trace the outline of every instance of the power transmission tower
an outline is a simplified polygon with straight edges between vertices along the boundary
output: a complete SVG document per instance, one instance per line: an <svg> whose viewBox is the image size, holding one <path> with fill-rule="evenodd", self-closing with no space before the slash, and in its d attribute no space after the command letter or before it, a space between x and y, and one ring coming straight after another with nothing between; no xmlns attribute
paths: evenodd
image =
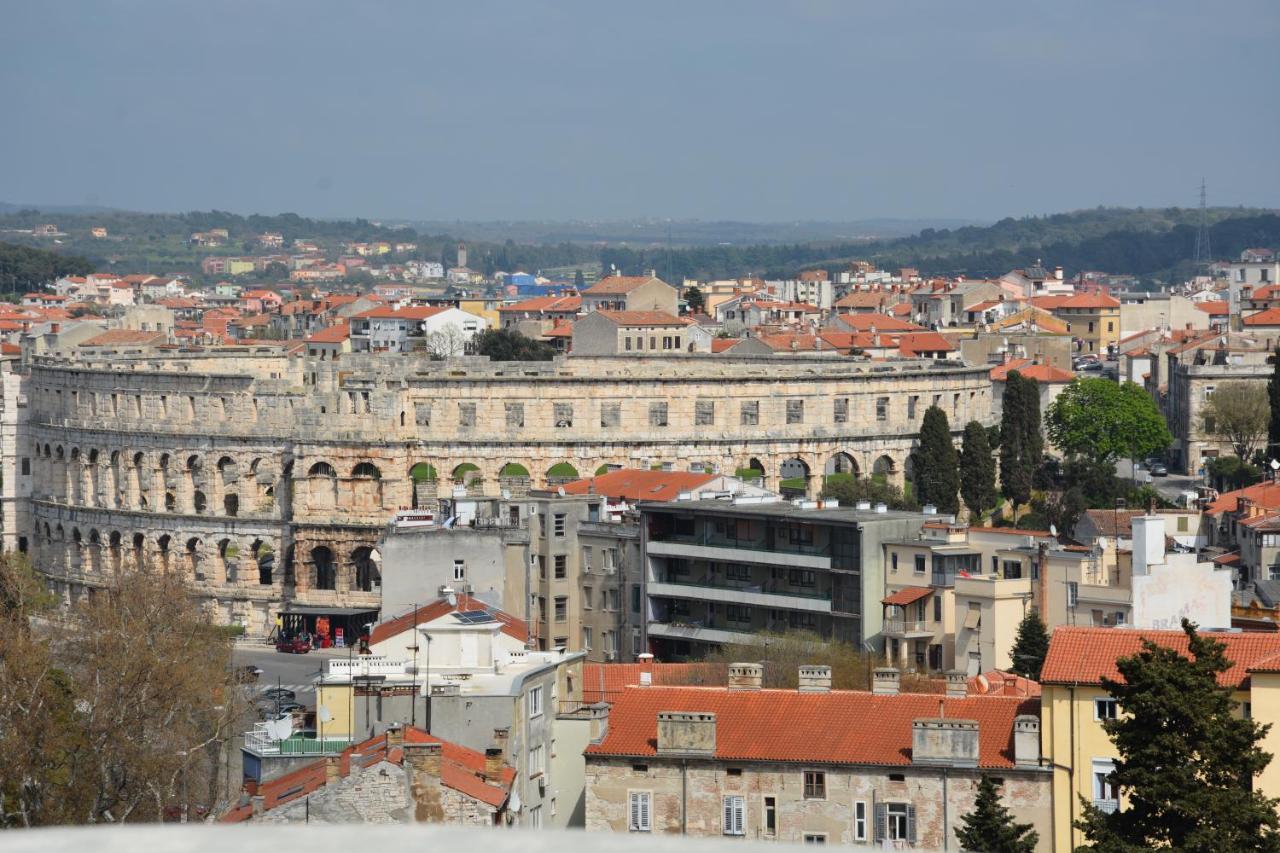
<svg viewBox="0 0 1280 853"><path fill-rule="evenodd" d="M1199 201L1199 224L1196 239L1194 254L1195 272L1199 274L1205 271L1208 266L1212 263L1212 259L1206 201L1206 187L1204 179L1202 178Z"/></svg>

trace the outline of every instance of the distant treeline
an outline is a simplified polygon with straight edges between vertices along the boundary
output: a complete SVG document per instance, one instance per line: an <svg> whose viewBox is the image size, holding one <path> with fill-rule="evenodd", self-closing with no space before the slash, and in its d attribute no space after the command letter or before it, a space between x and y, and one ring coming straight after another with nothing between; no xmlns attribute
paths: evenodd
<svg viewBox="0 0 1280 853"><path fill-rule="evenodd" d="M84 275L94 270L93 264L86 258L74 255L67 255L0 242L0 292L25 292L64 275Z"/></svg>
<svg viewBox="0 0 1280 853"><path fill-rule="evenodd" d="M1178 209L1154 211L1105 209L1038 218L1006 219L991 226L921 231L919 235L890 241L762 246L720 246L673 250L606 248L600 254L604 264L632 274L651 269L671 278L727 278L753 273L770 278L788 276L802 269L823 266L838 267L853 259L868 259L884 269L915 267L927 275L995 276L1042 260L1046 265L1062 265L1069 276L1086 269L1147 276L1181 272L1193 255L1199 211ZM1234 258L1246 247L1280 245L1280 215L1253 210L1217 209L1211 211L1210 241L1216 258Z"/></svg>

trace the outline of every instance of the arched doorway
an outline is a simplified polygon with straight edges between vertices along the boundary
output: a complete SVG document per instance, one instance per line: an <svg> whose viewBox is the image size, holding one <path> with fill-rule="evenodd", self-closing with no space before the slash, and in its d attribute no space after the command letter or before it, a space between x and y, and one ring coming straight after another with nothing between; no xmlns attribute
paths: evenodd
<svg viewBox="0 0 1280 853"><path fill-rule="evenodd" d="M780 479L780 490L784 497L803 497L808 495L810 483L810 470L808 465L804 460L797 458L791 458L783 461L779 469Z"/></svg>
<svg viewBox="0 0 1280 853"><path fill-rule="evenodd" d="M352 589L365 592L373 592L379 590L381 585L380 565L380 556L376 550L368 546L360 546L352 551L350 557L354 570Z"/></svg>

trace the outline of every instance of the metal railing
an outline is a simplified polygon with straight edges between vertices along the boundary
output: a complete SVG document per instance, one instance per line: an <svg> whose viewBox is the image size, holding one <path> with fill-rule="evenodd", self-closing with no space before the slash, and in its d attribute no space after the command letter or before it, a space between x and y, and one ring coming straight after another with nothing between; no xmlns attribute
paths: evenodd
<svg viewBox="0 0 1280 853"><path fill-rule="evenodd" d="M760 594L779 595L829 601L831 596L829 591L801 591L779 582L749 583L738 584L713 580L706 578L695 581L685 580L677 580L670 576L661 578L658 582L673 585L725 590Z"/></svg>
<svg viewBox="0 0 1280 853"><path fill-rule="evenodd" d="M931 633L933 632L926 621L918 620L886 619L883 624L883 633L888 634L923 633Z"/></svg>
<svg viewBox="0 0 1280 853"><path fill-rule="evenodd" d="M261 755L325 755L341 753L353 742L346 738L327 738L323 739L301 735L296 735L283 739L272 739L268 733L265 723L257 723L251 731L245 733L244 740L245 747Z"/></svg>

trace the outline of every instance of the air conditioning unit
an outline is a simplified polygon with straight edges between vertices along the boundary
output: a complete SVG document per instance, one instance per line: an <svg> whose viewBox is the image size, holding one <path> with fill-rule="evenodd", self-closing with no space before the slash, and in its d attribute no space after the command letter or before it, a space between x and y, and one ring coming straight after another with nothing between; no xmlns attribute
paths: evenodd
<svg viewBox="0 0 1280 853"><path fill-rule="evenodd" d="M615 661L617 656L616 652L609 651L605 653L605 660L609 662Z"/></svg>

